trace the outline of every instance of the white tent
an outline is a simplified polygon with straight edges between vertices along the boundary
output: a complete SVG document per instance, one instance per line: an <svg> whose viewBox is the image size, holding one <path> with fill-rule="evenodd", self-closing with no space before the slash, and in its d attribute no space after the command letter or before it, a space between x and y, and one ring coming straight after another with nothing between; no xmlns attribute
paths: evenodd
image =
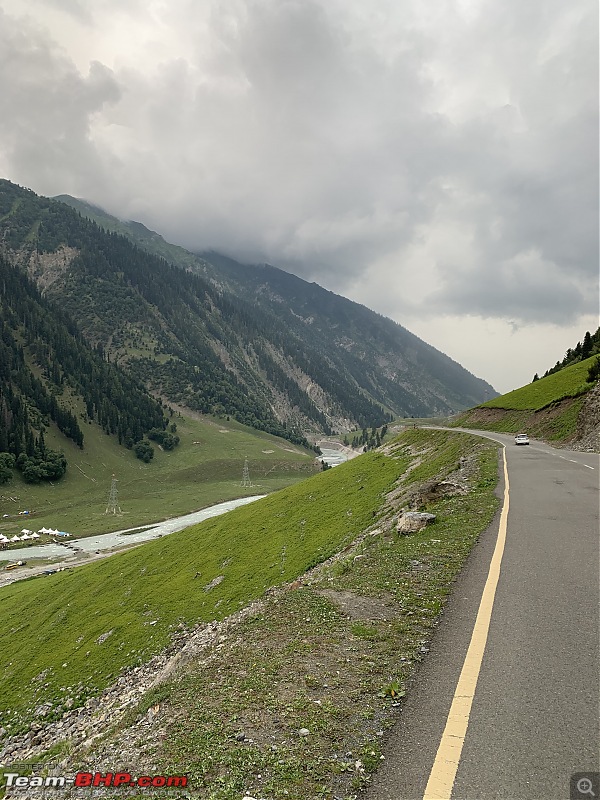
<svg viewBox="0 0 600 800"><path fill-rule="evenodd" d="M21 541L20 537L18 535L14 535L10 540L12 542L17 542Z"/></svg>
<svg viewBox="0 0 600 800"><path fill-rule="evenodd" d="M24 534L28 535L32 533L32 531L28 529L22 529L21 532L21 534Z"/></svg>
<svg viewBox="0 0 600 800"><path fill-rule="evenodd" d="M51 529L43 527L38 530L38 533L43 534L47 534L51 532Z"/></svg>
<svg viewBox="0 0 600 800"><path fill-rule="evenodd" d="M9 541L9 539L5 536L2 534L0 534L0 541L1 543L5 543Z"/></svg>
<svg viewBox="0 0 600 800"><path fill-rule="evenodd" d="M31 537L26 533L25 533L20 537L21 541L26 541L30 539Z"/></svg>
<svg viewBox="0 0 600 800"><path fill-rule="evenodd" d="M40 535L38 533L34 532L30 535L30 539L39 539L40 537Z"/></svg>

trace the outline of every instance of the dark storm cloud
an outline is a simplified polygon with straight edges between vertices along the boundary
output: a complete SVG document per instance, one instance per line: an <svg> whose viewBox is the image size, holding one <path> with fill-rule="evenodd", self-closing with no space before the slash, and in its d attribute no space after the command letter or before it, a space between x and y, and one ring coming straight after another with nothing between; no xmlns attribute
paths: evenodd
<svg viewBox="0 0 600 800"><path fill-rule="evenodd" d="M128 217L137 218L191 249L217 248L242 259L270 261L341 292L347 291L384 312L430 317L465 314L534 323L551 319L566 325L593 309L597 292L597 11L588 0L567 4L554 0L417 3L380 0L373 5L321 0L234 0L230 3L156 2L47 3L24 0L23 7L62 9L77 23L94 62L82 69L82 44L62 34L54 19L36 22L5 14L0 30L0 87L9 112L0 123L0 159L9 176L48 194L70 191Z"/></svg>
<svg viewBox="0 0 600 800"><path fill-rule="evenodd" d="M169 121L170 131L146 123L155 133L173 140L179 130L194 139L176 150L165 147L171 174L181 173L178 162L184 152L198 182L184 192L194 202L170 211L178 236L191 246L202 242L243 255L284 263L307 275L359 274L367 261L411 238L414 225L429 218L427 186L443 159L445 124L441 118L422 111L421 104L428 91L427 81L419 75L420 57L410 42L387 60L351 33L342 31L317 3L304 3L256 4L233 25L214 22L218 44L209 60L210 78L192 87L193 76L181 64L178 83L190 89L185 99L161 82L169 68L163 65L159 79L153 79L153 106L161 109L160 117ZM144 117L151 110L144 106L135 113Z"/></svg>
<svg viewBox="0 0 600 800"><path fill-rule="evenodd" d="M2 99L2 113L0 117L0 151L3 163L10 166L10 174L20 175L38 185L53 185L62 176L65 186L76 187L89 180L94 187L102 184L103 159L90 139L91 118L107 103L114 103L120 98L119 90L110 70L99 62L91 62L87 76L81 75L67 55L48 39L43 30L32 23L24 26L0 10L0 95Z"/></svg>

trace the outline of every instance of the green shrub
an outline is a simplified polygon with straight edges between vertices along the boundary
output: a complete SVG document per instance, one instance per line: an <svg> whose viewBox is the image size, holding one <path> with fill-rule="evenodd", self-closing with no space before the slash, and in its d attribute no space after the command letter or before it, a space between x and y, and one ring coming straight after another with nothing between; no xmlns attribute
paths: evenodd
<svg viewBox="0 0 600 800"><path fill-rule="evenodd" d="M594 362L589 366L588 372L587 381L591 383L600 380L600 356L597 356Z"/></svg>
<svg viewBox="0 0 600 800"><path fill-rule="evenodd" d="M135 454L138 459L140 459L146 463L149 463L152 459L154 455L154 450L148 441L144 440L136 443L133 448Z"/></svg>

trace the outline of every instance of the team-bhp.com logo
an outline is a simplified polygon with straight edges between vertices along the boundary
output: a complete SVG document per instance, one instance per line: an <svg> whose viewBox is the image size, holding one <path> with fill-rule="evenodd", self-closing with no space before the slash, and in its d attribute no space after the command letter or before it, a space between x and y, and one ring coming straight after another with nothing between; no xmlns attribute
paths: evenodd
<svg viewBox="0 0 600 800"><path fill-rule="evenodd" d="M36 787L51 788L64 788L69 787L80 788L101 787L128 788L132 787L141 788L183 788L187 786L187 776L167 776L159 775L134 777L128 772L103 773L79 772L74 776L47 776L23 775L17 772L4 772L5 781L4 788L32 788Z"/></svg>

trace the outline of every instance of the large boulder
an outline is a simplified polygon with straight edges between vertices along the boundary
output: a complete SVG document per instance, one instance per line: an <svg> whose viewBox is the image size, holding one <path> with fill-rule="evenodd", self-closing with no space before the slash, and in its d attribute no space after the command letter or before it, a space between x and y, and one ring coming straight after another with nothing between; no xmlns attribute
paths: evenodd
<svg viewBox="0 0 600 800"><path fill-rule="evenodd" d="M423 512L406 511L399 517L396 530L400 534L407 535L421 530L435 521L437 515L429 513Z"/></svg>

